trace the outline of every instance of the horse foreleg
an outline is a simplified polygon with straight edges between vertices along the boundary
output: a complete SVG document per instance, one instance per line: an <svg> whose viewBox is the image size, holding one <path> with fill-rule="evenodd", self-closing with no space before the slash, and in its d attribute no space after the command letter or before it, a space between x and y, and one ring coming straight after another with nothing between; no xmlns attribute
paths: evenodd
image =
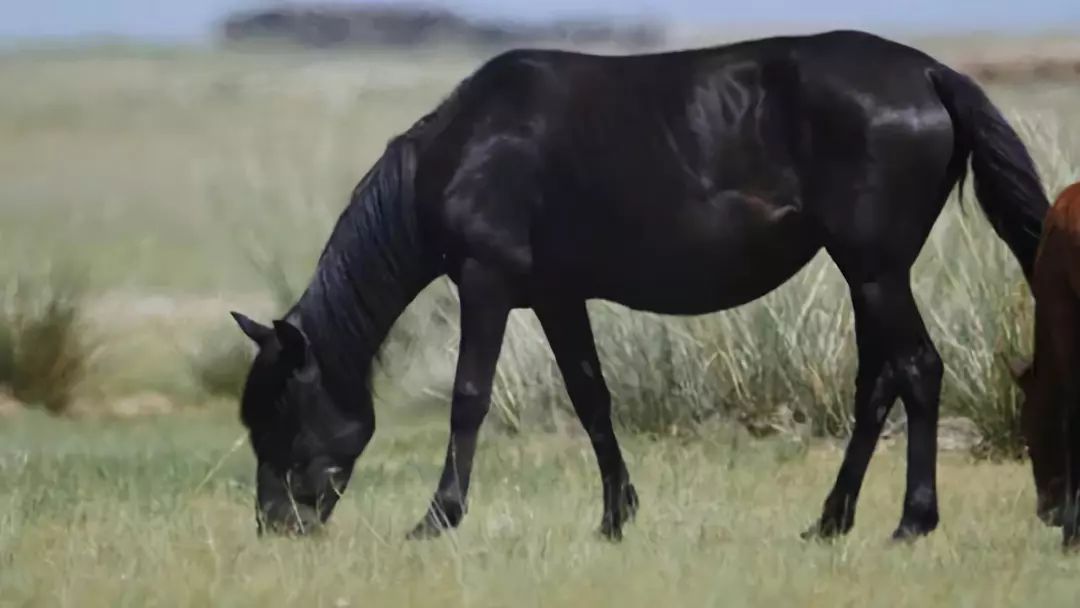
<svg viewBox="0 0 1080 608"><path fill-rule="evenodd" d="M464 264L458 281L461 313L461 337L450 415L450 436L444 465L437 490L425 516L409 534L409 538L425 538L437 536L444 529L458 526L465 512L467 495L479 429L489 409L494 374L502 343L511 303L506 285L498 275L474 261L470 260Z"/></svg>

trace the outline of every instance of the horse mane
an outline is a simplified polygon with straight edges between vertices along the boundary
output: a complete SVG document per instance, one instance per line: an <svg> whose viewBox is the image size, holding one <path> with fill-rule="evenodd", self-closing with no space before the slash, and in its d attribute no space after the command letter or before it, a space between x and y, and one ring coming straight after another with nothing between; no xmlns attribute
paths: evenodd
<svg viewBox="0 0 1080 608"><path fill-rule="evenodd" d="M301 327L309 339L326 379L351 382L362 374L366 386L372 362L393 323L420 290L434 278L435 274L423 253L413 184L416 167L416 141L406 133L391 140L382 156L362 178L351 194L350 202L338 218L320 256L311 282L287 318ZM351 393L354 385L342 389Z"/></svg>
<svg viewBox="0 0 1080 608"><path fill-rule="evenodd" d="M439 275L440 270L425 250L420 228L414 183L419 148L445 131L459 113L463 93L469 91L472 78L464 78L445 99L406 130L389 141L384 152L353 189L348 205L339 216L319 258L311 282L286 317L305 332L328 380L346 383L343 394L353 394L358 388L369 399L371 367L393 323L420 291ZM354 380L361 376L364 387L357 387Z"/></svg>

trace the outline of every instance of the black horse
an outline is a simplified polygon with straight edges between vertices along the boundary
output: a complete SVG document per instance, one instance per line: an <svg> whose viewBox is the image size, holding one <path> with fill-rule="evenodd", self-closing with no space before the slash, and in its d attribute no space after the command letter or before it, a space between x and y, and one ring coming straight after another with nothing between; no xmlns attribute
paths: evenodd
<svg viewBox="0 0 1080 608"><path fill-rule="evenodd" d="M492 381L508 315L513 308L531 307L541 321L575 409L595 449L603 490L602 534L616 539L639 505L611 424L610 403L591 333L585 300L599 297L642 310L685 316L723 310L755 300L784 283L824 247L850 285L859 354L853 435L820 518L805 535L829 537L851 529L861 484L884 421L897 396L905 402L909 423L907 487L896 539L926 534L939 524L936 490L936 431L943 364L926 330L910 288L910 269L955 184L962 188L970 157L978 201L1029 277L1048 203L1031 158L1014 131L975 83L919 51L861 32L833 32L803 37L780 37L699 50L619 57L536 50L509 51L485 63L432 112L389 143L382 157L360 182L334 228L305 293L286 316L268 328L234 312L241 329L260 346L243 394L241 413L256 455L258 527L301 532L326 521L376 426L368 382L371 363L393 322L422 288L445 273L457 284L461 298L461 333L445 466L429 510L411 536L429 536L460 522L465 506L478 431L489 407Z"/></svg>

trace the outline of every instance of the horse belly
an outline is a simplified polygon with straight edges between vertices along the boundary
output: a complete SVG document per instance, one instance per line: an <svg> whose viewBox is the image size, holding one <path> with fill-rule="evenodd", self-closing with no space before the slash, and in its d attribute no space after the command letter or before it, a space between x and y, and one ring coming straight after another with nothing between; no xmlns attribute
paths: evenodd
<svg viewBox="0 0 1080 608"><path fill-rule="evenodd" d="M595 234L599 236L577 253L578 262L563 269L587 296L614 301L632 308L666 314L701 314L739 306L767 294L797 273L820 250L820 243L806 223L798 205L794 203L778 204L735 193L709 203L682 206L677 212L626 232L598 226Z"/></svg>

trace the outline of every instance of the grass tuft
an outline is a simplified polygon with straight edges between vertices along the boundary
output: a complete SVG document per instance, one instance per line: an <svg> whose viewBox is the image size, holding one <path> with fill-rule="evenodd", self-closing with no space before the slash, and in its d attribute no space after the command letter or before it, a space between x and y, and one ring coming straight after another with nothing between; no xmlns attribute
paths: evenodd
<svg viewBox="0 0 1080 608"><path fill-rule="evenodd" d="M15 398L25 403L42 407L51 413L58 414L66 412L81 385L87 377L95 352L94 345L88 336L83 318L84 295L81 283L70 275L54 274L47 281L20 280L9 290L0 314L0 385L5 385Z"/></svg>

